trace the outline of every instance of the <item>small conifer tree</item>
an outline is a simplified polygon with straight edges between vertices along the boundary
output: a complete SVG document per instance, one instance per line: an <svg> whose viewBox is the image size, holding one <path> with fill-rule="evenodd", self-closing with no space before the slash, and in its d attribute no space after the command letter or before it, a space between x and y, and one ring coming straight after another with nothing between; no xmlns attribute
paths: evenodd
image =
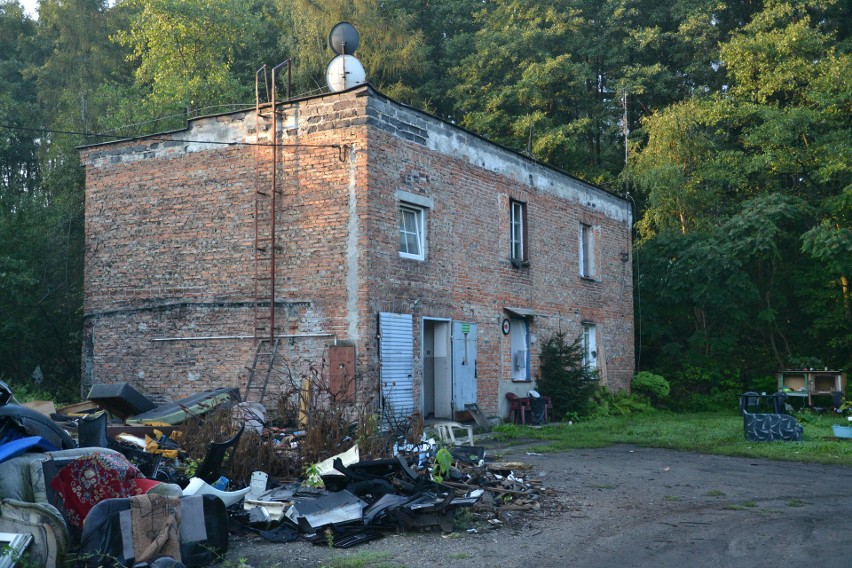
<svg viewBox="0 0 852 568"><path fill-rule="evenodd" d="M564 332L560 331L555 333L542 344L540 359L540 377L538 381L538 391L544 396L550 396L553 406L554 418L561 419L569 413L583 416L589 414L591 403L591 396L599 384L597 370L584 366L582 337L578 337L572 343L568 343Z"/></svg>

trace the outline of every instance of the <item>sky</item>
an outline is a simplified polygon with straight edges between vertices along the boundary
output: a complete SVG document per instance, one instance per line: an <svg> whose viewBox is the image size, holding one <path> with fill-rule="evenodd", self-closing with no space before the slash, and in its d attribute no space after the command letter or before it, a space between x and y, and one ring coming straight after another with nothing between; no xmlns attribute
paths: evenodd
<svg viewBox="0 0 852 568"><path fill-rule="evenodd" d="M28 15L32 16L37 16L37 8L38 0L18 0L25 10Z"/></svg>
<svg viewBox="0 0 852 568"><path fill-rule="evenodd" d="M23 6L26 13L33 17L37 17L37 9L39 0L17 0ZM110 0L109 5L113 5L115 3ZM0 3L2 3L6 0L0 0Z"/></svg>

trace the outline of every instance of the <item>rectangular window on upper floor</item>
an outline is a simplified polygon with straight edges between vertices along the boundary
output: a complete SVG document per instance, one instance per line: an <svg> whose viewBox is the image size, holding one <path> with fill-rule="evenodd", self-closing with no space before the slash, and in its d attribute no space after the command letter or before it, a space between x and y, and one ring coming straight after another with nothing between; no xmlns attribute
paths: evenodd
<svg viewBox="0 0 852 568"><path fill-rule="evenodd" d="M510 238L511 243L510 258L515 265L525 263L529 260L527 232L527 204L520 201L510 200L510 225L511 229Z"/></svg>
<svg viewBox="0 0 852 568"><path fill-rule="evenodd" d="M594 235L593 226L581 223L580 228L579 257L579 268L581 277L591 279L595 277L595 258Z"/></svg>
<svg viewBox="0 0 852 568"><path fill-rule="evenodd" d="M406 203L400 203L399 212L400 257L418 260L425 260L425 208L417 205Z"/></svg>

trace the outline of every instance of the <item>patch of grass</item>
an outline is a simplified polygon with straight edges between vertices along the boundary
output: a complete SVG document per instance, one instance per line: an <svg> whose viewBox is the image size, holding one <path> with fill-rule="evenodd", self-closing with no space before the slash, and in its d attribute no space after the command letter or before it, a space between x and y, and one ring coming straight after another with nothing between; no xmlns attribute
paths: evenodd
<svg viewBox="0 0 852 568"><path fill-rule="evenodd" d="M721 497L726 495L723 491L716 489L712 489L707 491L705 495L711 497Z"/></svg>
<svg viewBox="0 0 852 568"><path fill-rule="evenodd" d="M380 552L361 551L343 556L337 556L330 559L323 564L321 568L405 568L405 566L392 560L390 553Z"/></svg>
<svg viewBox="0 0 852 568"><path fill-rule="evenodd" d="M801 507L805 506L805 502L797 498L789 499L786 503L788 507Z"/></svg>
<svg viewBox="0 0 852 568"><path fill-rule="evenodd" d="M589 486L591 487L589 488L602 489L615 489L617 486L609 484L594 484Z"/></svg>
<svg viewBox="0 0 852 568"><path fill-rule="evenodd" d="M752 509L757 507L757 503L753 501L746 501L740 504L729 504L724 506L723 509L728 510L745 510Z"/></svg>
<svg viewBox="0 0 852 568"><path fill-rule="evenodd" d="M499 440L535 440L550 441L549 445L535 451L562 451L571 449L605 447L615 444L624 444L692 451L710 454L829 464L852 465L852 443L834 439L831 424L837 421L835 417L815 415L804 426L803 440L799 442L751 442L744 439L742 416L733 412L687 413L654 412L647 415L599 418L572 424L551 424L539 429L516 425L502 425L495 428Z"/></svg>
<svg viewBox="0 0 852 568"><path fill-rule="evenodd" d="M466 553L454 553L448 555L448 558L454 560L463 560L471 558L471 555Z"/></svg>
<svg viewBox="0 0 852 568"><path fill-rule="evenodd" d="M680 500L680 497L677 496L668 495L664 496L664 501L675 502Z"/></svg>

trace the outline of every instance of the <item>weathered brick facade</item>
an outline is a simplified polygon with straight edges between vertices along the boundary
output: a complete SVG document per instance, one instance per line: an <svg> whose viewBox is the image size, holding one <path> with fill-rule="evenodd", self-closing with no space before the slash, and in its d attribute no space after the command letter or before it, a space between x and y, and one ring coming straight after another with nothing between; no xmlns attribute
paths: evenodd
<svg viewBox="0 0 852 568"><path fill-rule="evenodd" d="M585 322L595 324L599 367L610 388L627 388L633 372L633 324L629 206L623 199L497 146L452 125L384 98L367 85L346 92L286 103L280 121L277 226L276 316L280 366L298 374L307 362L323 360L328 345L344 343L356 346L360 397L379 396L379 313L411 314L413 325L412 363L413 407L427 411L436 392L424 393L424 368L432 375L432 326L458 320L475 325L478 337L475 347L476 400L487 413L505 415L504 393L529 391L532 383L513 381L512 337L501 330L503 319L528 324L529 377L535 382L539 344L558 328L578 336ZM86 226L84 392L92 382L129 382L155 399L169 400L219 386L244 386L254 355L255 303L268 301L255 289L255 191L268 191L272 180L271 119L251 111L192 120L186 130L130 141L93 146L81 151L86 170ZM400 202L421 206L425 213L425 261L400 256ZM511 262L511 200L525 203L528 263ZM591 226L594 236L594 277L580 278L580 224Z"/></svg>

